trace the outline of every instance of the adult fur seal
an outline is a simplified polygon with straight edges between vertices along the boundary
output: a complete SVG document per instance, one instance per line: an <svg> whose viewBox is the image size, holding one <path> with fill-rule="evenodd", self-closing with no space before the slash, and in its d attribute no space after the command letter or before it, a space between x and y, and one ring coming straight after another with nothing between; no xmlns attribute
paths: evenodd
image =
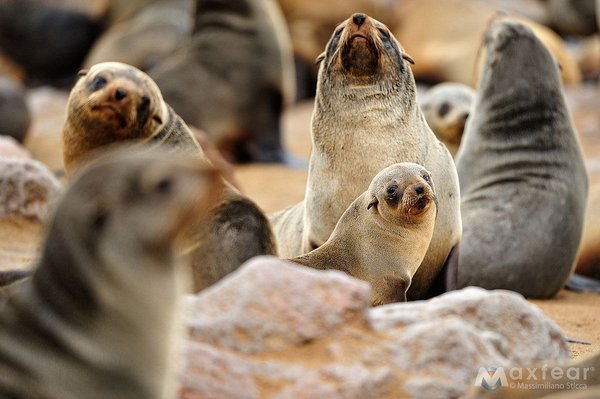
<svg viewBox="0 0 600 399"><path fill-rule="evenodd" d="M136 140L152 146L173 152L175 157L184 154L192 154L208 162L202 150L184 122L163 99L157 86L146 74L134 67L120 63L102 63L94 66L82 76L72 90L68 102L67 116L63 132L63 150L66 170L69 175L82 163L89 162L94 156L94 152L113 143ZM235 269L245 261L253 256L265 254L276 254L276 246L269 222L259 207L228 184L220 196L213 202L208 220L197 228L192 257L195 290L203 289Z"/></svg>
<svg viewBox="0 0 600 399"><path fill-rule="evenodd" d="M280 256L294 257L317 247L326 242L342 214L369 184L373 176L389 165L400 162L413 162L424 166L437 182L438 216L428 253L413 279L408 295L408 299L419 299L427 296L450 251L459 242L461 227L458 180L453 160L444 145L438 141L426 122L416 100L416 85L409 65L412 61L384 24L358 12L338 26L319 60L320 66L314 112L312 118L312 146L305 203L273 216L274 229L278 238ZM301 223L302 237L298 235L298 227ZM303 214L303 222L296 220Z"/></svg>
<svg viewBox="0 0 600 399"><path fill-rule="evenodd" d="M276 0L197 0L194 26L191 40L182 48L149 73L158 84L166 100L187 123L208 133L218 148L232 160L278 162L285 160L280 138L280 118L284 105L293 99L294 72L291 45L283 17Z"/></svg>
<svg viewBox="0 0 600 399"><path fill-rule="evenodd" d="M201 161L146 154L132 156L129 152L93 165L73 182L60 202L48 230L42 257L31 279L16 286L0 308L0 396L14 398L45 398L52 399L83 398L161 398L174 397L177 349L179 304L185 291L183 260L176 249L184 233L195 220L201 220L212 201L211 194L221 184L215 171L207 168Z"/></svg>
<svg viewBox="0 0 600 399"><path fill-rule="evenodd" d="M458 260L458 283L460 287L475 285L490 289L510 289L531 298L547 298L556 295L570 275L581 239L588 187L588 180L580 147L565 101L556 61L529 28L510 20L497 20L486 35L487 54L472 115L469 119L456 162L461 184L462 200L461 206L464 228Z"/></svg>
<svg viewBox="0 0 600 399"><path fill-rule="evenodd" d="M357 278L369 281L372 287L372 305L378 305L407 300L407 293L413 277L424 258L431 240L437 214L437 201L432 180L427 170L419 165L412 163L399 163L386 168L374 177L367 191L358 197L343 214L327 242L308 254L290 260L316 269L339 269Z"/></svg>

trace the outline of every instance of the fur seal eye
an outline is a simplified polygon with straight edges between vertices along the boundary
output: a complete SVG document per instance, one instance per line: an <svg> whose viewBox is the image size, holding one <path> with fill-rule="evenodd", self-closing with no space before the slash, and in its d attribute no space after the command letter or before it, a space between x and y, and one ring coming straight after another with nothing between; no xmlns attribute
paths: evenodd
<svg viewBox="0 0 600 399"><path fill-rule="evenodd" d="M438 113L439 117L443 117L449 112L451 107L450 107L449 103L445 102L443 102L440 107L438 111Z"/></svg>
<svg viewBox="0 0 600 399"><path fill-rule="evenodd" d="M173 185L172 179L171 179L167 177L162 179L156 184L155 188L157 192L161 193L166 194L170 192Z"/></svg>
<svg viewBox="0 0 600 399"><path fill-rule="evenodd" d="M163 122L160 116L156 115L154 115L153 118L153 120L160 124L164 123Z"/></svg>
<svg viewBox="0 0 600 399"><path fill-rule="evenodd" d="M92 81L89 86L92 91L96 91L102 89L107 83L107 81L104 77L100 76L96 76Z"/></svg>
<svg viewBox="0 0 600 399"><path fill-rule="evenodd" d="M80 70L77 74L78 77L81 77L86 76L89 71L87 69L84 69Z"/></svg>
<svg viewBox="0 0 600 399"><path fill-rule="evenodd" d="M398 188L398 186L394 184L387 188L387 191L388 199L392 200L393 199L394 199L397 194Z"/></svg>
<svg viewBox="0 0 600 399"><path fill-rule="evenodd" d="M102 229L106 222L108 216L106 212L104 211L98 211L98 212L94 217L92 221L92 228L96 231Z"/></svg>
<svg viewBox="0 0 600 399"><path fill-rule="evenodd" d="M382 35L384 38L388 39L390 38L390 34L388 30L383 28L378 28L378 30Z"/></svg>
<svg viewBox="0 0 600 399"><path fill-rule="evenodd" d="M424 173L423 178L427 183L431 183L431 180L429 174L425 174Z"/></svg>

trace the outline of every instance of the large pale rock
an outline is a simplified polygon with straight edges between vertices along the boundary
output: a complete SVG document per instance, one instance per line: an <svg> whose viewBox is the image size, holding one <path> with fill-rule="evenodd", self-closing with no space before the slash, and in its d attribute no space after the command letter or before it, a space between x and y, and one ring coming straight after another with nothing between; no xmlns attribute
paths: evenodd
<svg viewBox="0 0 600 399"><path fill-rule="evenodd" d="M451 398L461 396L474 382L480 367L507 367L512 364L563 360L569 357L568 347L558 327L516 293L469 288L428 301L389 305L377 308L369 308L370 291L367 284L336 271L317 271L269 257L260 257L250 261L234 273L198 295L190 296L186 304L185 319L191 335L184 348L186 368L181 377L180 398L329 398Z"/></svg>

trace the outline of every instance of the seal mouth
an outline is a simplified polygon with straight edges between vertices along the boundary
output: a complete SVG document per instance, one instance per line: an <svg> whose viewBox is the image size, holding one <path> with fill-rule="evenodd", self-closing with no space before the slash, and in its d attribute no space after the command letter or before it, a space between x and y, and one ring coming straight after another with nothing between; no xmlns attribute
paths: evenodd
<svg viewBox="0 0 600 399"><path fill-rule="evenodd" d="M116 120L120 129L123 129L127 127L127 120L118 109L113 106L109 104L102 104L100 105L95 105L91 107L91 111L104 113L104 112L108 111L109 116L108 120Z"/></svg>
<svg viewBox="0 0 600 399"><path fill-rule="evenodd" d="M341 53L342 65L352 75L361 77L374 75L378 71L379 57L379 52L375 43L371 37L362 33L354 33L343 46Z"/></svg>

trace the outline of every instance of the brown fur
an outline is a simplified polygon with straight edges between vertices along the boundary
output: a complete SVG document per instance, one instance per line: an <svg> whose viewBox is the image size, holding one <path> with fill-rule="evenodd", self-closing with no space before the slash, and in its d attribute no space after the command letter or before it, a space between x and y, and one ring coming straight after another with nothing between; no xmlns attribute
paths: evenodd
<svg viewBox="0 0 600 399"><path fill-rule="evenodd" d="M69 98L67 118L63 132L63 148L66 172L71 174L83 163L87 163L95 157L96 151L116 142L137 141L171 152L176 156L191 154L210 164L198 143L182 119L164 102L157 86L146 74L133 67L119 63L102 63L93 67L74 87ZM214 203L208 221L199 226L189 249L192 253L195 287L196 291L209 286L253 256L265 254L276 254L276 245L268 221L259 207L228 184ZM94 90L98 77L107 80L105 84ZM119 89L128 93L125 97L118 94ZM211 279L207 280L206 270L211 270ZM227 241L223 240L224 235L228 237Z"/></svg>

